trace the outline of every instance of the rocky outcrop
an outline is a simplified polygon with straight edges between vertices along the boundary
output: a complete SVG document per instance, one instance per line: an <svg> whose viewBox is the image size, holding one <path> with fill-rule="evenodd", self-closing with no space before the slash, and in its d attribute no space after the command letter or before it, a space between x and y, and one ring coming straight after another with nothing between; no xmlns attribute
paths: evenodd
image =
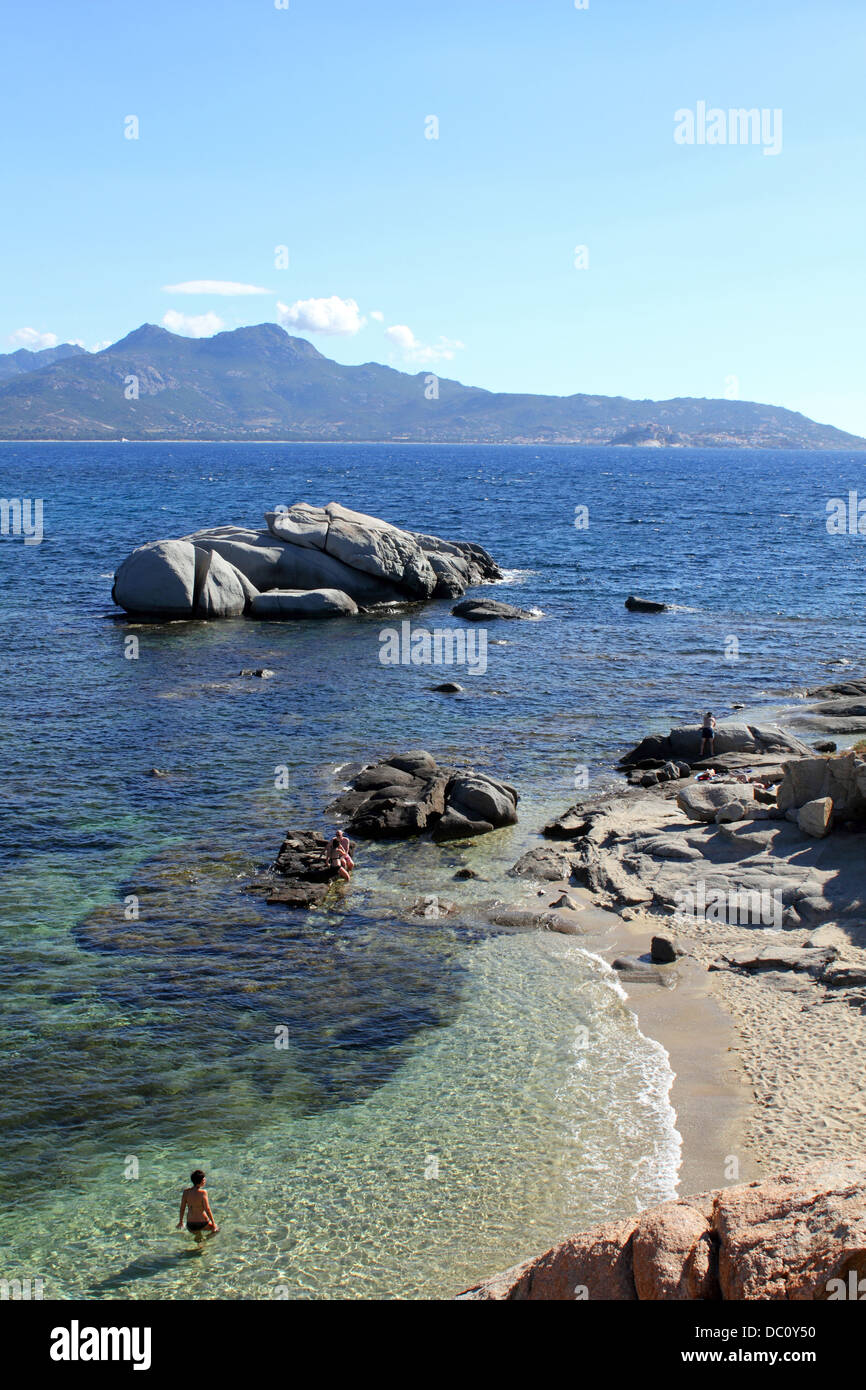
<svg viewBox="0 0 866 1390"><path fill-rule="evenodd" d="M821 1162L770 1178L666 1203L627 1220L603 1224L566 1240L544 1253L476 1285L458 1296L468 1300L710 1301L763 1300L823 1301L849 1298L849 1274L858 1277L866 1270L866 1161Z"/></svg>
<svg viewBox="0 0 866 1390"><path fill-rule="evenodd" d="M715 730L714 759L724 754L767 755L782 755L807 757L813 752L806 744L777 726L759 727L720 721ZM696 725L671 728L669 735L651 735L643 739L639 745L620 759L620 767L663 767L666 762L683 760L691 764L701 761L701 725Z"/></svg>
<svg viewBox="0 0 866 1390"><path fill-rule="evenodd" d="M756 784L733 782L697 784L701 796L711 787L714 796L740 806L734 823L720 822L718 808L710 823L677 804L687 787L676 782L648 790L631 790L589 800L584 808L574 807L566 818L575 828L570 847L561 835L559 849L570 866L572 880L586 886L604 906L619 908L637 906L667 915L681 913L703 920L730 921L744 925L812 928L835 920L854 930L866 911L866 841L862 834L846 831L819 840L808 835L772 807L736 800L760 789Z"/></svg>
<svg viewBox="0 0 866 1390"><path fill-rule="evenodd" d="M452 607L452 614L472 622L481 622L496 621L501 619L512 620L520 619L531 620L539 615L503 602L484 598L480 599L466 599Z"/></svg>
<svg viewBox="0 0 866 1390"><path fill-rule="evenodd" d="M300 503L265 515L267 530L225 526L199 531L181 539L159 541L139 547L118 568L112 593L115 602L130 613L156 618L252 616L261 617L333 616L333 604L316 600L304 611L288 600L259 602L259 594L312 592L340 593L340 613L382 604L457 597L471 587L501 579L499 567L482 547L470 542L447 541L431 535L406 531L385 521L330 503L323 508Z"/></svg>
<svg viewBox="0 0 866 1390"><path fill-rule="evenodd" d="M807 728L813 732L821 731L830 734L866 733L866 679L853 679L819 687L808 692L811 698L819 700L816 704L801 706L793 716L791 722L797 727Z"/></svg>
<svg viewBox="0 0 866 1390"><path fill-rule="evenodd" d="M517 821L518 794L513 788L479 772L440 768L428 751L414 750L407 753L394 755L362 770L353 780L349 788L328 808L331 813L349 818L349 832L361 838L378 839L404 838L430 831L434 840L439 841L486 833Z"/></svg>
<svg viewBox="0 0 866 1390"><path fill-rule="evenodd" d="M856 821L866 818L866 758L850 749L838 755L815 757L789 762L784 765L784 776L777 794L777 803L782 812L812 808L807 817L810 823L819 824L823 814L814 803L830 801L829 813L838 821ZM810 829L808 833L825 833L825 829Z"/></svg>
<svg viewBox="0 0 866 1390"><path fill-rule="evenodd" d="M288 831L272 869L277 881L270 886L267 896L268 903L300 908L314 907L324 900L338 876L337 871L326 863L327 839L318 831Z"/></svg>

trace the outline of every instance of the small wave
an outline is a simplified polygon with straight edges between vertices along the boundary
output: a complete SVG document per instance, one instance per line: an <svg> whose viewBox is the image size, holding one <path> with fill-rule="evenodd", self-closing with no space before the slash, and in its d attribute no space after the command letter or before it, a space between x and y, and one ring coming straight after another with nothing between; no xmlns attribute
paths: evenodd
<svg viewBox="0 0 866 1390"><path fill-rule="evenodd" d="M501 578L495 581L499 585L516 584L537 574L539 572L529 569L502 569Z"/></svg>

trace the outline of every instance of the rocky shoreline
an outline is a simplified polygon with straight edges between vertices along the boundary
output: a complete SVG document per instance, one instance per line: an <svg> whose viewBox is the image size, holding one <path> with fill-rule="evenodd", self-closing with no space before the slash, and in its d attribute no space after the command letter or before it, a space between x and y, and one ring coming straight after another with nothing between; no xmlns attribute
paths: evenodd
<svg viewBox="0 0 866 1390"><path fill-rule="evenodd" d="M621 759L622 787L583 799L540 829L539 842L511 866L509 890L487 882L488 898L473 901L475 872L467 866L453 876L466 881L465 901L447 904L429 893L407 909L417 916L484 919L492 930L566 932L614 966L643 1031L666 1046L677 1077L672 1098L686 1147L681 1175L695 1191L823 1160L857 1158L866 1143L866 1115L860 1060L866 1042L866 749L821 753L786 727L720 721L715 758L701 761L699 728L649 736ZM470 852L478 837L517 821L518 792L486 774L439 766L429 752L415 750L357 768L328 811L357 839L454 841ZM324 836L310 831L288 833L274 866L269 901L293 908L317 907L332 888L324 864ZM806 694L821 704L797 706L786 720L804 733L841 732L866 694L866 681L847 681ZM523 1292L481 1292L474 1297L524 1297ZM716 1297L706 1293L621 1296Z"/></svg>
<svg viewBox="0 0 866 1390"><path fill-rule="evenodd" d="M621 764L630 785L578 803L543 828L545 838L557 842L525 854L516 871L590 903L619 920L620 928L585 939L617 969L645 1032L665 1042L678 1075L673 1098L686 1144L683 1169L727 1181L823 1160L858 1160L866 1141L861 1059L866 1042L866 748L821 754L782 729L721 725L723 751L709 766L693 760L685 768L671 764L675 756L694 758L694 729L644 741ZM582 1296L612 1298L827 1298L826 1282L851 1253L830 1224L811 1233L809 1274L796 1256L770 1270L759 1211L745 1232L753 1250L754 1279L742 1285L743 1261L734 1249L725 1262L718 1250L718 1212L750 1189L733 1188L671 1205L629 1223L580 1236L465 1293L468 1298L575 1298L572 1283L595 1279L596 1291ZM853 707L866 697L866 682L858 679L806 692L822 704L796 708L789 722L808 732L860 733ZM729 1022L730 1042L694 1066L716 1007ZM825 1186L829 1173L806 1170L775 1182ZM844 1164L851 1194L861 1205L865 1172ZM791 1209L772 1239L798 1243ZM707 1239L716 1251L697 1278L699 1247Z"/></svg>

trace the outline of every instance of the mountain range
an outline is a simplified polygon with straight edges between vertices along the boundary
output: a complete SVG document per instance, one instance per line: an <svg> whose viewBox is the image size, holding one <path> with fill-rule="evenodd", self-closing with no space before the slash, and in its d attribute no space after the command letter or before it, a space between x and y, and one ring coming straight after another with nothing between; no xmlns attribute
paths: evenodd
<svg viewBox="0 0 866 1390"><path fill-rule="evenodd" d="M342 365L324 356L308 340L292 336L273 322L219 333L209 338L188 338L147 323L109 347L93 354L71 343L37 352L24 349L0 357L0 440L119 440L360 441L547 444L622 444L783 448L866 448L866 440L783 408L743 401L683 397L660 402L584 394L557 396L492 392L422 371L412 375L381 364Z"/></svg>

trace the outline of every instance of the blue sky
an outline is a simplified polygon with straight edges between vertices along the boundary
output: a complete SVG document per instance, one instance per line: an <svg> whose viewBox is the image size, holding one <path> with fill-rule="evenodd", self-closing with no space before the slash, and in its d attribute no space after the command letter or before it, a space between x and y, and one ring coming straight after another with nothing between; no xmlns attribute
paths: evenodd
<svg viewBox="0 0 866 1390"><path fill-rule="evenodd" d="M281 10L270 0L88 0L85 6L52 1L7 9L0 63L0 147L5 216L0 220L0 351L66 339L104 345L146 320L194 333L278 319L342 362L382 361L499 390L651 397L733 395L795 408L821 421L866 434L862 339L866 194L862 97L866 44L866 7L861 0L725 0L591 0L585 10L566 0L292 0ZM782 149L766 155L761 144L677 144L674 114L710 107L782 110ZM265 294L218 293L226 284L259 287ZM126 117L138 117L139 139L124 138ZM289 267L275 266L275 247L288 246ZM429 116L438 117L439 139L425 139ZM588 267L574 267L577 246L588 247ZM214 281L199 293L163 288Z"/></svg>

